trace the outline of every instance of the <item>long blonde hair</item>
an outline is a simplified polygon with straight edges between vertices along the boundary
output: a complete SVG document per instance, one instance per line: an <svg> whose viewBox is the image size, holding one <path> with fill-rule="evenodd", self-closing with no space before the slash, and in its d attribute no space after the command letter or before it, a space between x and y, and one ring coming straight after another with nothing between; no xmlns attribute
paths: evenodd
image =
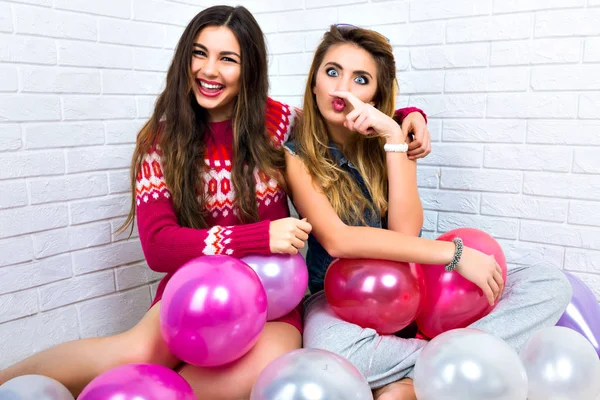
<svg viewBox="0 0 600 400"><path fill-rule="evenodd" d="M387 215L388 203L387 199L388 187L385 154L383 150L383 139L379 137L368 137L358 134L353 136L351 141L344 146L343 153L355 166L361 175L370 194L372 202L368 200L351 174L339 167L331 152L327 127L317 105L313 92L318 71L328 50L333 46L344 44L353 44L365 50L373 56L377 67L377 89L374 99L375 107L388 116L393 117L397 84L395 63L392 48L385 37L374 31L360 28L342 29L333 25L325 34L315 53L304 94L303 115L296 128L296 148L314 182L326 195L338 216L347 223L366 222L363 216L365 210L378 211L382 217Z"/></svg>

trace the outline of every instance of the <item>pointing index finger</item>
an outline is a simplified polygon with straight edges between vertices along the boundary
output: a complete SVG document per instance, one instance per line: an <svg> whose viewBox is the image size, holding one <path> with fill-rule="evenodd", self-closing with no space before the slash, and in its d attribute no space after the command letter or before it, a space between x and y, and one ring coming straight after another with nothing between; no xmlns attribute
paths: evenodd
<svg viewBox="0 0 600 400"><path fill-rule="evenodd" d="M331 91L330 95L341 98L348 101L355 109L364 104L361 100L352 93L347 91Z"/></svg>

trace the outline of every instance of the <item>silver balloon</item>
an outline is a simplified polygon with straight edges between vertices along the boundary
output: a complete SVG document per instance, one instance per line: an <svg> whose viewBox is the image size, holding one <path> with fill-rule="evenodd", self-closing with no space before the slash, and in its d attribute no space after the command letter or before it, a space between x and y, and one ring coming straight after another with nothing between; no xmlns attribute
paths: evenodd
<svg viewBox="0 0 600 400"><path fill-rule="evenodd" d="M371 390L365 378L351 363L344 358L328 351L316 349L299 349L279 357L271 362L260 374L252 390L250 400L366 400L373 399Z"/></svg>
<svg viewBox="0 0 600 400"><path fill-rule="evenodd" d="M600 393L600 361L594 348L586 338L574 330L564 327L557 326L541 329L527 342L520 355L526 368L529 380L528 400L596 400Z"/></svg>
<svg viewBox="0 0 600 400"><path fill-rule="evenodd" d="M22 397L17 393L11 390L5 390L1 388L0 389L0 400L22 400Z"/></svg>
<svg viewBox="0 0 600 400"><path fill-rule="evenodd" d="M74 400L74 398L68 390L59 382L51 378L39 375L25 375L9 380L0 386L0 399L5 400Z"/></svg>
<svg viewBox="0 0 600 400"><path fill-rule="evenodd" d="M416 363L414 373L414 386L418 400L525 400L527 395L527 378L525 369L517 353L503 340L476 329L465 328L448 331L434 338L422 351Z"/></svg>

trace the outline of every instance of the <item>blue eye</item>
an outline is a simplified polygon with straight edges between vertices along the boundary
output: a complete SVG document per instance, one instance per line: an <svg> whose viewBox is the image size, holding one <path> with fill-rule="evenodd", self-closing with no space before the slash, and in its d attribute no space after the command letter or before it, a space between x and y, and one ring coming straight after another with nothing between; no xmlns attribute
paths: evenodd
<svg viewBox="0 0 600 400"><path fill-rule="evenodd" d="M338 76L338 72L333 68L328 68L326 71L327 75L329 76L336 77Z"/></svg>
<svg viewBox="0 0 600 400"><path fill-rule="evenodd" d="M200 50L194 50L193 53L194 55L199 56L206 56L206 53L204 51Z"/></svg>
<svg viewBox="0 0 600 400"><path fill-rule="evenodd" d="M355 78L355 82L359 84L364 85L368 84L368 82L369 82L367 78L363 76L358 76Z"/></svg>
<svg viewBox="0 0 600 400"><path fill-rule="evenodd" d="M236 63L238 62L234 59L229 57L223 57L222 60L228 62Z"/></svg>

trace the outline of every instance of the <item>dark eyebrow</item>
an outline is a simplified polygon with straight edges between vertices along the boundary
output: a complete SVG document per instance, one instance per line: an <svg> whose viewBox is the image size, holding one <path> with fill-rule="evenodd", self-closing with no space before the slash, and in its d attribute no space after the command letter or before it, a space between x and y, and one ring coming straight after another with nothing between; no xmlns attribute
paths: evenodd
<svg viewBox="0 0 600 400"><path fill-rule="evenodd" d="M372 75L368 72L363 70L356 70L352 72L356 75L367 75L372 79L373 79ZM332 65L341 70L343 70L343 67L339 64L335 62L328 62L324 65L326 66L328 65Z"/></svg>
<svg viewBox="0 0 600 400"><path fill-rule="evenodd" d="M220 55L225 55L225 56L229 55L233 55L236 56L241 59L241 56L238 54L232 51L224 51L220 52ZM199 43L193 43L193 47L196 47L201 49L207 52L208 50L205 46Z"/></svg>

